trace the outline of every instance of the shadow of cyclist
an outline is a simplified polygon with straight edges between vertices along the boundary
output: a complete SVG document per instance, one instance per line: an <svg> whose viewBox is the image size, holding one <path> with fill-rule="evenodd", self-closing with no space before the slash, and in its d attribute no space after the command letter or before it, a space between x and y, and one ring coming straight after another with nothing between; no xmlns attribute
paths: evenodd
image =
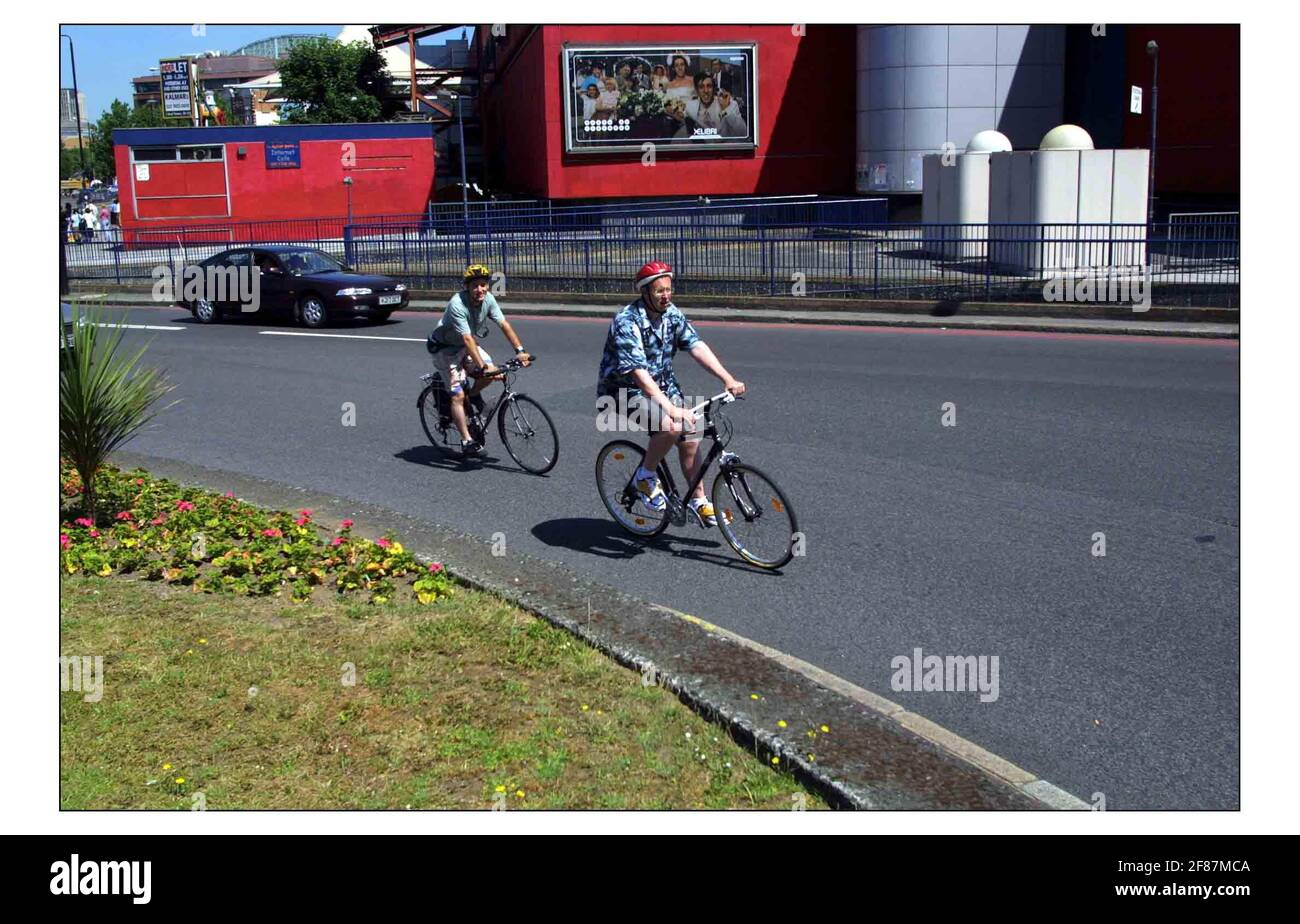
<svg viewBox="0 0 1300 924"><path fill-rule="evenodd" d="M679 534L665 533L651 540L639 540L630 536L610 520L594 518L563 518L541 522L531 529L533 536L545 544L612 559L631 559L650 550L665 552L675 557L721 565L750 572L777 573L754 567L731 556L720 541L688 537Z"/></svg>

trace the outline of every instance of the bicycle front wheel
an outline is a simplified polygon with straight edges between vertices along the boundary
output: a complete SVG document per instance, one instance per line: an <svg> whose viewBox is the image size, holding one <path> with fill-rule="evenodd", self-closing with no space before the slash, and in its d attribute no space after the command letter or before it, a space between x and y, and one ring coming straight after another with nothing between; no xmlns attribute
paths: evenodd
<svg viewBox="0 0 1300 924"><path fill-rule="evenodd" d="M628 532L641 538L650 538L663 532L669 524L668 510L654 511L643 503L631 484L634 474L644 458L644 450L640 446L625 440L614 440L601 449L596 462L596 481L601 500L612 517Z"/></svg>
<svg viewBox="0 0 1300 924"><path fill-rule="evenodd" d="M559 449L557 432L548 414L535 400L523 395L515 395L498 411L498 431L503 443L511 457L523 468L531 473L541 475L550 471L557 462Z"/></svg>
<svg viewBox="0 0 1300 924"><path fill-rule="evenodd" d="M725 540L742 559L761 568L776 569L788 563L794 554L798 531L796 516L788 499L777 485L757 468L743 463L734 463L723 468L715 478L712 490L712 501L719 528Z"/></svg>

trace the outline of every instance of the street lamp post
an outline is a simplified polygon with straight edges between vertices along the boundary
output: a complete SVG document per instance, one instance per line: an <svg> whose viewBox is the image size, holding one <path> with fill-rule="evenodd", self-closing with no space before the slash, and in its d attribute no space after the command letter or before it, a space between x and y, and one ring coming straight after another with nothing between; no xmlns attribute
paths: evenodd
<svg viewBox="0 0 1300 924"><path fill-rule="evenodd" d="M80 167L83 180L87 177L81 126L82 120L79 102L79 95L75 61L75 51L72 38L64 33L60 33L61 38L65 38L69 41L71 70L73 85L74 116L76 121Z"/></svg>
<svg viewBox="0 0 1300 924"><path fill-rule="evenodd" d="M462 101L462 96L458 93L455 97L457 104L457 110L462 196L464 232L465 242L464 246L465 262L468 267L471 261L470 242L470 225L468 207L467 189L466 146L463 120Z"/></svg>
<svg viewBox="0 0 1300 924"><path fill-rule="evenodd" d="M1149 40L1146 46L1147 54L1151 57L1153 64L1151 98L1151 146L1149 162L1149 193L1148 218L1149 236L1154 233L1156 188L1155 190L1157 131L1158 58L1158 44L1153 40Z"/></svg>
<svg viewBox="0 0 1300 924"><path fill-rule="evenodd" d="M353 218L352 192L353 182L352 177L346 176L342 181L347 193L347 223L344 230L345 262L349 265L353 264L351 243Z"/></svg>

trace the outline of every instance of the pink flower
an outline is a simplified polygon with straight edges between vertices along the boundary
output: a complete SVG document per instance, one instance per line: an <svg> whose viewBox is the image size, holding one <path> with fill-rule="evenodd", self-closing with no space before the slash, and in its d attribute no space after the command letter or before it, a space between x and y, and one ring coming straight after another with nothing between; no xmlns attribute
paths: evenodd
<svg viewBox="0 0 1300 924"><path fill-rule="evenodd" d="M149 521L151 525L160 525L164 523L166 519L166 515L160 515Z"/></svg>
<svg viewBox="0 0 1300 924"><path fill-rule="evenodd" d="M350 519L346 519L341 522L341 529L350 529L354 525L354 521Z"/></svg>
<svg viewBox="0 0 1300 924"><path fill-rule="evenodd" d="M300 510L300 516L308 519L313 515L313 511L309 509Z"/></svg>
<svg viewBox="0 0 1300 924"><path fill-rule="evenodd" d="M93 521L88 518L83 517L75 520L75 524L86 527L93 527L94 525Z"/></svg>
<svg viewBox="0 0 1300 924"><path fill-rule="evenodd" d="M137 485L141 485L141 487L145 483L143 478L138 478L133 481Z"/></svg>
<svg viewBox="0 0 1300 924"><path fill-rule="evenodd" d="M304 526L310 522L309 518L305 517L302 517L295 520L295 524L299 526Z"/></svg>
<svg viewBox="0 0 1300 924"><path fill-rule="evenodd" d="M60 534L60 543L61 547L65 549L69 548L72 544L71 539L65 534Z"/></svg>
<svg viewBox="0 0 1300 924"><path fill-rule="evenodd" d="M437 562L428 564L428 571L435 574L441 572L443 569L443 565Z"/></svg>
<svg viewBox="0 0 1300 924"><path fill-rule="evenodd" d="M387 548L392 545L391 541L385 538L381 538L376 541L376 545L382 548Z"/></svg>
<svg viewBox="0 0 1300 924"><path fill-rule="evenodd" d="M228 491L226 492L225 492L223 496L227 498L234 498L234 496L233 492Z"/></svg>
<svg viewBox="0 0 1300 924"><path fill-rule="evenodd" d="M95 538L100 537L100 532L92 528L89 532L90 537Z"/></svg>
<svg viewBox="0 0 1300 924"><path fill-rule="evenodd" d="M335 537L330 544L332 547L336 547L344 543L344 539L341 537Z"/></svg>
<svg viewBox="0 0 1300 924"><path fill-rule="evenodd" d="M129 521L133 519L133 517L130 511L122 511L116 514L115 519L122 521Z"/></svg>
<svg viewBox="0 0 1300 924"><path fill-rule="evenodd" d="M269 537L282 537L282 532L277 528L270 528L263 530L262 535Z"/></svg>
<svg viewBox="0 0 1300 924"><path fill-rule="evenodd" d="M178 500L176 505L179 510L183 511L187 511L195 509L195 505L189 501L183 500Z"/></svg>

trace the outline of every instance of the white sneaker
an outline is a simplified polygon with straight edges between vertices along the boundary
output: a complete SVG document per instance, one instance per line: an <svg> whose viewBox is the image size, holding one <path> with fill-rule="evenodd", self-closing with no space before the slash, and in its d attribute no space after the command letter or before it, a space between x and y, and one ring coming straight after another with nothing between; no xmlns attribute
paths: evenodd
<svg viewBox="0 0 1300 924"><path fill-rule="evenodd" d="M651 473L647 473L642 469L638 469L633 481L633 485L644 505L648 508L655 511L663 511L666 507L666 497L659 484L658 477Z"/></svg>
<svg viewBox="0 0 1300 924"><path fill-rule="evenodd" d="M715 511L711 504L707 499L699 497L694 497L687 503L700 519L704 526L712 527L717 525L717 521Z"/></svg>

